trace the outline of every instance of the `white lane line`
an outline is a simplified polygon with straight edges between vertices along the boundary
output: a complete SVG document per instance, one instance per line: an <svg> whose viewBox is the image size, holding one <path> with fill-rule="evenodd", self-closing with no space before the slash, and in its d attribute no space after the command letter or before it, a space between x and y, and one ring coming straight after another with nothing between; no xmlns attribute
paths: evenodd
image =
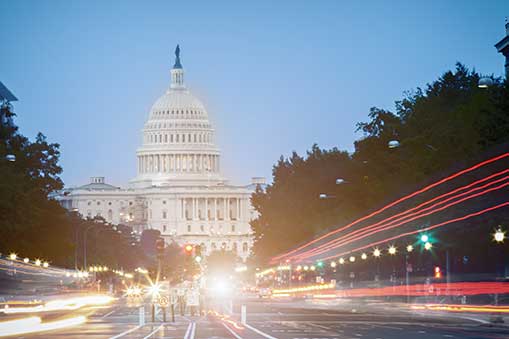
<svg viewBox="0 0 509 339"><path fill-rule="evenodd" d="M244 339L236 333L226 325L223 323L221 324L237 339Z"/></svg>
<svg viewBox="0 0 509 339"><path fill-rule="evenodd" d="M115 309L111 311L102 316L101 318L106 318L107 317L116 311L116 309Z"/></svg>
<svg viewBox="0 0 509 339"><path fill-rule="evenodd" d="M187 328L186 332L184 336L184 339L188 339L188 337L190 333L192 326L192 324L194 323L190 322Z"/></svg>
<svg viewBox="0 0 509 339"><path fill-rule="evenodd" d="M195 322L191 323L193 324L190 336L188 339L194 339L195 335L196 328L196 324Z"/></svg>
<svg viewBox="0 0 509 339"><path fill-rule="evenodd" d="M269 339L278 339L263 332L246 323L245 326L255 332Z"/></svg>
<svg viewBox="0 0 509 339"><path fill-rule="evenodd" d="M139 329L142 326L137 326L133 328L123 332L117 335L111 337L108 339L116 339L124 336Z"/></svg>
<svg viewBox="0 0 509 339"><path fill-rule="evenodd" d="M158 327L153 331L143 338L143 339L147 339L149 338L163 327L165 325L161 325Z"/></svg>

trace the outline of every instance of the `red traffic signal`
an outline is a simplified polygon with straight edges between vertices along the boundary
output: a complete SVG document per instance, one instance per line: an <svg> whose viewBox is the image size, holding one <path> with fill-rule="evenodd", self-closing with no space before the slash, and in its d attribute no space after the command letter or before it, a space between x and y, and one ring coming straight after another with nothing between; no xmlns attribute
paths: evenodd
<svg viewBox="0 0 509 339"><path fill-rule="evenodd" d="M184 249L187 255L188 253L188 255L192 254L194 247L193 245L189 244L188 244L184 246Z"/></svg>
<svg viewBox="0 0 509 339"><path fill-rule="evenodd" d="M434 277L438 279L438 278L442 278L440 277L442 276L440 267L436 266L435 265L434 272Z"/></svg>

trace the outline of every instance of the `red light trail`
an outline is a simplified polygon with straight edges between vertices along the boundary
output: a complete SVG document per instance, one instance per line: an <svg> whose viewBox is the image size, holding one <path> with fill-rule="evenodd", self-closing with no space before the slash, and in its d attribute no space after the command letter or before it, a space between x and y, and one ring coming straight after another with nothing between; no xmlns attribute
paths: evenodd
<svg viewBox="0 0 509 339"><path fill-rule="evenodd" d="M353 252L362 250L367 248L371 248L382 243L385 243L399 238L417 234L423 231L428 231L454 222L461 221L484 214L503 207L509 206L509 200L500 204L472 213L468 214L464 216L448 220L425 228L421 230L417 230L404 233L379 241L345 252L333 255L322 259L322 260L326 260L330 259Z"/></svg>
<svg viewBox="0 0 509 339"><path fill-rule="evenodd" d="M466 201L509 186L509 182L505 183L465 197L453 202L432 210L431 209L446 202L480 189L491 185L495 182L492 182L483 186L446 199L443 201L430 206L418 212L411 214L405 218L401 218L387 224L380 224L380 222L352 232L347 235L340 237L312 250L307 251L293 257L291 258L297 260L312 257L324 253L342 246L378 233L384 231L398 227L407 224L407 223L443 210ZM496 181L500 182L509 178L509 177L505 177ZM429 212L422 213L427 210ZM394 222L401 221L398 223Z"/></svg>
<svg viewBox="0 0 509 339"><path fill-rule="evenodd" d="M386 210L411 198L416 196L453 179L487 165L508 157L509 153L505 153L498 156L479 163L440 180L423 188L401 198L371 213L348 224L315 239L284 254L275 257L270 261L273 263L289 257L293 254L323 239L349 228ZM432 202L480 183L491 179L497 176L507 173L509 170L506 170L493 174L487 177L439 196L408 210L385 219L368 227L374 227L388 221L400 217L396 221L401 220L403 216ZM318 251L332 246L345 239L345 238L334 239L313 249L307 251L292 257L297 258L303 257L303 254L313 252L318 254L323 252ZM362 229L351 233L363 232ZM499 182L506 178L496 180L495 182ZM434 205L434 206L443 204L443 202ZM447 200L448 201L454 199L454 197ZM491 186L493 183L484 186ZM334 246L329 249L338 247ZM307 257L313 256L309 254ZM479 188L470 191L481 189ZM460 196L467 193L462 193ZM416 215L416 213L410 215ZM390 239L384 240L389 241Z"/></svg>

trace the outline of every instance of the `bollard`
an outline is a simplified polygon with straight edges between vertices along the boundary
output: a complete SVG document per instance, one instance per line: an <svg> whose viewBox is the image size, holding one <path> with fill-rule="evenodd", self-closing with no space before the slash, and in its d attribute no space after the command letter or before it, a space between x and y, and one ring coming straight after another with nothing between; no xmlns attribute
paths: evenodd
<svg viewBox="0 0 509 339"><path fill-rule="evenodd" d="M151 318L152 322L155 322L155 304L152 304L151 307L151 316L152 314Z"/></svg>
<svg viewBox="0 0 509 339"><path fill-rule="evenodd" d="M247 320L246 317L247 316L246 313L246 305L242 305L241 308L241 324L246 325Z"/></svg>
<svg viewBox="0 0 509 339"><path fill-rule="evenodd" d="M145 324L145 310L144 306L141 306L139 309L139 326L144 326Z"/></svg>

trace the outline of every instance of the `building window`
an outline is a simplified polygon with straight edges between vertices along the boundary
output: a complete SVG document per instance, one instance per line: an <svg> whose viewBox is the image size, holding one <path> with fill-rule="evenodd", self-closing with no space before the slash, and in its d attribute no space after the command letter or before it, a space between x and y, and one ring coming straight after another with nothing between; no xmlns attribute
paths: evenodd
<svg viewBox="0 0 509 339"><path fill-rule="evenodd" d="M132 206L133 202L131 200L129 203L129 206Z"/></svg>
<svg viewBox="0 0 509 339"><path fill-rule="evenodd" d="M237 253L237 243L235 242L234 241L232 249L234 253Z"/></svg>
<svg viewBox="0 0 509 339"><path fill-rule="evenodd" d="M87 216L88 218L92 218L92 213L89 209L87 212Z"/></svg>
<svg viewBox="0 0 509 339"><path fill-rule="evenodd" d="M165 219L167 218L167 213L168 212L164 211L162 213L162 218Z"/></svg>
<svg viewBox="0 0 509 339"><path fill-rule="evenodd" d="M200 228L201 232L204 232L204 225L201 225Z"/></svg>
<svg viewBox="0 0 509 339"><path fill-rule="evenodd" d="M101 217L102 215L101 211L97 211L96 214L97 217Z"/></svg>
<svg viewBox="0 0 509 339"><path fill-rule="evenodd" d="M187 228L187 232L190 233L191 231L191 225L188 225Z"/></svg>
<svg viewBox="0 0 509 339"><path fill-rule="evenodd" d="M221 245L221 249L224 250L227 248L227 245L224 241Z"/></svg>
<svg viewBox="0 0 509 339"><path fill-rule="evenodd" d="M166 202L167 201L163 200L163 204L166 204Z"/></svg>
<svg viewBox="0 0 509 339"><path fill-rule="evenodd" d="M133 218L133 213L129 213L129 217L131 221Z"/></svg>
<svg viewBox="0 0 509 339"><path fill-rule="evenodd" d="M245 254L248 250L248 243L246 242L244 242L242 248L242 249Z"/></svg>
<svg viewBox="0 0 509 339"><path fill-rule="evenodd" d="M231 232L235 232L235 227L236 229L235 225L231 225Z"/></svg>
<svg viewBox="0 0 509 339"><path fill-rule="evenodd" d="M88 201L87 205L90 206L91 205L91 201Z"/></svg>
<svg viewBox="0 0 509 339"><path fill-rule="evenodd" d="M108 205L111 206L112 204L112 202L108 202Z"/></svg>
<svg viewBox="0 0 509 339"><path fill-rule="evenodd" d="M211 247L212 245L212 250L216 250L217 246L216 248L216 243L214 242L212 242Z"/></svg>
<svg viewBox="0 0 509 339"><path fill-rule="evenodd" d="M111 221L113 217L113 212L110 208L108 211L108 220L109 220Z"/></svg>
<svg viewBox="0 0 509 339"><path fill-rule="evenodd" d="M163 232L166 232L167 228L167 226L165 225L163 225Z"/></svg>

